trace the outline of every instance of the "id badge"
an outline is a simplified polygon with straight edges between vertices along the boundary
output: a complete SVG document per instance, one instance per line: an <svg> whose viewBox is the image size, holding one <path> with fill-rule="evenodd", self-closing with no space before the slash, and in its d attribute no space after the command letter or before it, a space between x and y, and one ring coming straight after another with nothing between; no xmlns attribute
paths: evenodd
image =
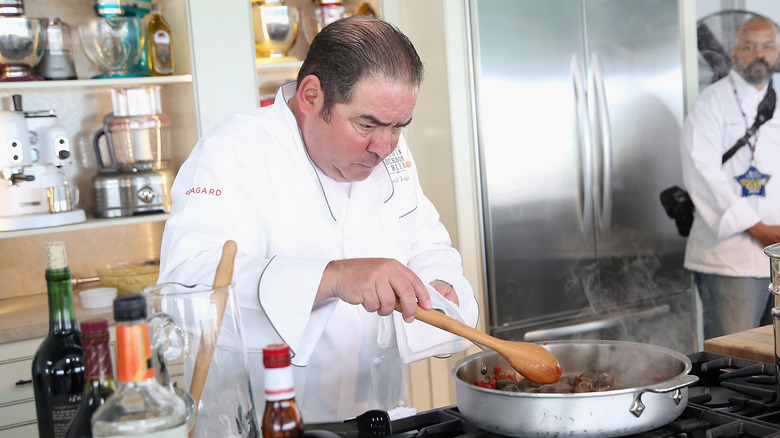
<svg viewBox="0 0 780 438"><path fill-rule="evenodd" d="M753 195L765 197L765 188L766 184L771 177L770 175L762 173L753 166L750 166L748 170L743 174L736 177L735 178L742 188L742 197L747 197Z"/></svg>

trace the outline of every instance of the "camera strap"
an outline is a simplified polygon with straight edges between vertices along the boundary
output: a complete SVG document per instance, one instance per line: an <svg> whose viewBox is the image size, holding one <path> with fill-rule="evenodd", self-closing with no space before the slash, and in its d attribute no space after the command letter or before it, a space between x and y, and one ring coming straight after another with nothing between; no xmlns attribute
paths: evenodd
<svg viewBox="0 0 780 438"><path fill-rule="evenodd" d="M773 87L772 77L768 83L768 89L763 98L758 105L756 118L752 126L746 130L745 135L738 140L722 157L722 166L727 161L739 150L748 143L749 139L756 133L760 126L772 118L776 104L776 93ZM737 93L735 86L732 80L732 86Z"/></svg>

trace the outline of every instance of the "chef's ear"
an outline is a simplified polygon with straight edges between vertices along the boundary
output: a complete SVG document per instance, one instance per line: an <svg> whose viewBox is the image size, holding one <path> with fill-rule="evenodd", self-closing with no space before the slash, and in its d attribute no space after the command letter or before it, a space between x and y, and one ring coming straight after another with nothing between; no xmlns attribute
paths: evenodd
<svg viewBox="0 0 780 438"><path fill-rule="evenodd" d="M302 80L297 93L298 104L301 110L305 115L318 114L324 100L323 92L319 78L314 75L308 75Z"/></svg>

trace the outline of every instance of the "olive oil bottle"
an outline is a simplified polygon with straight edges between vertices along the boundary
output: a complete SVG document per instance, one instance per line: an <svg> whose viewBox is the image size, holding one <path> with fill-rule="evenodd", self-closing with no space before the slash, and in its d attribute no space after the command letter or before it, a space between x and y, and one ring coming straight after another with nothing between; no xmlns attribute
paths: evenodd
<svg viewBox="0 0 780 438"><path fill-rule="evenodd" d="M175 68L172 33L169 25L163 16L159 5L155 3L152 6L151 16L147 26L148 45L147 46L150 70L151 76L158 76L171 75L175 74Z"/></svg>

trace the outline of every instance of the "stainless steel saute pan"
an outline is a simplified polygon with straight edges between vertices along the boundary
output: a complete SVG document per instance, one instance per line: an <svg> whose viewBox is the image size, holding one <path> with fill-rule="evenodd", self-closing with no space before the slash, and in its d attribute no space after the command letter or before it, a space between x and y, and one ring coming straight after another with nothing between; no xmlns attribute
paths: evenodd
<svg viewBox="0 0 780 438"><path fill-rule="evenodd" d="M584 437L611 437L628 435L658 428L676 419L685 408L688 398L688 387L699 379L689 374L691 362L685 355L669 349L652 345L620 341L593 341L577 340L540 343L557 358L565 376L611 372L625 389L596 392L567 394L508 392L477 387L474 382L493 372L495 366L508 367L507 362L494 351L485 351L461 359L450 370L455 381L458 409L467 420L485 430L512 437L544 437L561 436Z"/></svg>

